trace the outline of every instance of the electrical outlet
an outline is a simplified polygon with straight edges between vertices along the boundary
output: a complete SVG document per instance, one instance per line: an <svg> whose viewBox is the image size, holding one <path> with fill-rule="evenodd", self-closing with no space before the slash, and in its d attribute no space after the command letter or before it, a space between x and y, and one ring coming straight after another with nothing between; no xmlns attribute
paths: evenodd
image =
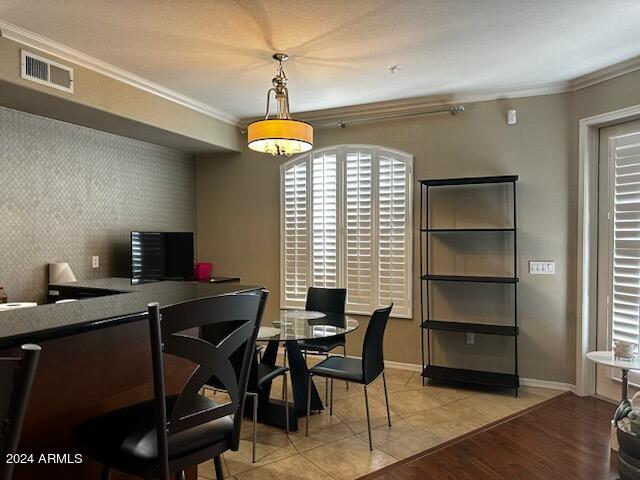
<svg viewBox="0 0 640 480"><path fill-rule="evenodd" d="M92 256L92 268L96 269L99 268L99 256Z"/></svg>
<svg viewBox="0 0 640 480"><path fill-rule="evenodd" d="M556 266L555 261L529 261L529 273L533 275L535 274L554 275L556 272Z"/></svg>
<svg viewBox="0 0 640 480"><path fill-rule="evenodd" d="M475 344L475 333L471 332L466 332L466 336L465 341L466 339L466 344L470 344L471 345Z"/></svg>

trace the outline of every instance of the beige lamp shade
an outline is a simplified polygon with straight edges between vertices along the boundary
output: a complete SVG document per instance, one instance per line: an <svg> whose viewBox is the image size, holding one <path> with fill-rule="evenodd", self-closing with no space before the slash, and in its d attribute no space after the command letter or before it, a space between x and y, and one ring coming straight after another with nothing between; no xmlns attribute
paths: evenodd
<svg viewBox="0 0 640 480"><path fill-rule="evenodd" d="M55 284L59 283L76 282L77 280L68 263L49 263L49 283L53 283Z"/></svg>
<svg viewBox="0 0 640 480"><path fill-rule="evenodd" d="M288 156L309 151L313 146L313 128L310 124L300 121L288 119L267 119L265 120L255 121L248 125L247 135L248 147L253 150L264 153L269 153L273 155L284 155Z"/></svg>

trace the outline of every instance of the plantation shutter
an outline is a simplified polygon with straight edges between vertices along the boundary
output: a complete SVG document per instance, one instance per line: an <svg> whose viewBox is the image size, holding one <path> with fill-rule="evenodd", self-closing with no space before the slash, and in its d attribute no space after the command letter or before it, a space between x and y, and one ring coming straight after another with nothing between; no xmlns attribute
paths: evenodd
<svg viewBox="0 0 640 480"><path fill-rule="evenodd" d="M304 307L309 277L310 256L309 247L310 234L309 230L308 185L308 162L300 162L286 169L282 181L282 255L283 259L281 285L282 303L287 306L298 307Z"/></svg>
<svg viewBox="0 0 640 480"><path fill-rule="evenodd" d="M377 308L394 303L393 316L411 318L412 297L412 156L384 148L355 145L324 148L281 165L281 308L304 308L307 288L311 286L329 288L343 287L347 289L346 312L369 315Z"/></svg>
<svg viewBox="0 0 640 480"><path fill-rule="evenodd" d="M312 232L313 237L312 244L312 283L314 287L336 288L338 284L337 260L337 155L335 149L314 154L312 162L312 203L313 207Z"/></svg>
<svg viewBox="0 0 640 480"><path fill-rule="evenodd" d="M371 313L372 301L375 297L373 277L374 248L373 243L373 196L372 167L373 161L371 152L363 150L353 151L347 150L345 160L344 212L345 224L345 280L344 284L347 290L347 310L356 313Z"/></svg>
<svg viewBox="0 0 640 480"><path fill-rule="evenodd" d="M411 198L407 197L410 187L411 176L409 172L410 166L406 160L401 160L395 153L382 150L379 155L378 218L378 255L379 297L377 307L388 306L392 301L394 305L393 314L410 315L410 300L409 296L411 277L411 245L408 240L411 236L411 219L409 215Z"/></svg>
<svg viewBox="0 0 640 480"><path fill-rule="evenodd" d="M614 239L612 322L612 340L622 340L638 345L638 332L640 321L639 305L640 301L640 132L612 138L613 165L615 178L614 201L614 224L613 235Z"/></svg>

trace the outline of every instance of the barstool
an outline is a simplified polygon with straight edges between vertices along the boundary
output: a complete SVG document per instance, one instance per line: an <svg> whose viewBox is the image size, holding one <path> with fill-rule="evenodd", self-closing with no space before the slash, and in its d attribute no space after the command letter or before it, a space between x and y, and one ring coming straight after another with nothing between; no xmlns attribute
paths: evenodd
<svg viewBox="0 0 640 480"><path fill-rule="evenodd" d="M80 451L104 465L102 479L109 480L111 468L139 477L169 480L171 474L184 480L184 469L213 459L217 480L223 480L223 473L220 455L229 450L238 451L246 388L258 330L267 295L266 290L256 292L207 298L160 308L157 302L148 306L153 374L154 399L136 404L89 419L74 428L73 433ZM177 356L196 364L194 372L178 395L166 396L163 354ZM212 376L216 377L229 393L230 401L219 404L199 393L205 382ZM227 332L218 343L212 343L188 332L209 327ZM242 358L240 362L234 362L233 357Z"/></svg>

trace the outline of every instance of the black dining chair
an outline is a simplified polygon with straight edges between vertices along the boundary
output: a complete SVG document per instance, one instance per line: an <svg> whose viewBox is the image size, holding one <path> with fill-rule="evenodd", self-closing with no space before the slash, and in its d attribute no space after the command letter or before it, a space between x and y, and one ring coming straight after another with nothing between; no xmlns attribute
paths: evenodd
<svg viewBox="0 0 640 480"><path fill-rule="evenodd" d="M362 359L349 358L336 356L332 356L309 369L308 393L307 398L307 420L305 430L305 436L309 435L309 424L311 389L311 384L314 376L324 377L331 380L330 416L333 412L333 379L344 380L364 385L365 403L370 450L373 450L367 386L382 375L388 421L388 425L391 426L391 422L386 382L384 367L383 348L384 333L393 304L388 307L376 310L373 314L368 324L363 343L362 354Z"/></svg>
<svg viewBox="0 0 640 480"><path fill-rule="evenodd" d="M288 396L287 373L290 369L284 366L261 364L261 349L256 348L254 362L251 367L246 396L252 398L252 462L256 463L257 432L258 414L259 402L259 390L269 384L277 377L282 376L283 380L285 421L285 430L289 434L289 419ZM215 376L205 383L204 389L210 389L215 393L218 391L225 391L224 387ZM203 332L203 338L205 338L215 332Z"/></svg>
<svg viewBox="0 0 640 480"><path fill-rule="evenodd" d="M250 368L254 355L256 338L267 295L266 291L207 298L162 308L156 303L148 304L154 395L152 400L136 404L89 419L74 428L73 432L79 449L82 453L103 464L102 480L109 480L111 468L147 479L168 480L173 473L177 479L184 479L184 469L213 459L217 480L224 479L220 455L229 450L238 450L245 397ZM193 362L197 366L179 394L167 396L165 391L163 353ZM229 393L229 400L219 404L199 393L203 386L214 375ZM218 343L212 343L192 333L199 328L217 328L225 332Z"/></svg>
<svg viewBox="0 0 640 480"><path fill-rule="evenodd" d="M20 346L20 357L0 357L0 474L0 480L11 480L14 464L7 461L8 456L16 453L21 435L24 420L31 389L35 375L41 349L38 345L27 344Z"/></svg>
<svg viewBox="0 0 640 480"><path fill-rule="evenodd" d="M346 295L347 291L343 288L328 288L308 287L307 296L305 306L305 310L327 313L345 314ZM343 356L346 357L346 343L345 334L335 336L326 338L302 340L297 341L301 350L304 355L311 354L318 354L323 355L328 358L331 351L341 346L343 349ZM328 402L328 383L325 386L325 398ZM348 381L346 385L348 389Z"/></svg>

